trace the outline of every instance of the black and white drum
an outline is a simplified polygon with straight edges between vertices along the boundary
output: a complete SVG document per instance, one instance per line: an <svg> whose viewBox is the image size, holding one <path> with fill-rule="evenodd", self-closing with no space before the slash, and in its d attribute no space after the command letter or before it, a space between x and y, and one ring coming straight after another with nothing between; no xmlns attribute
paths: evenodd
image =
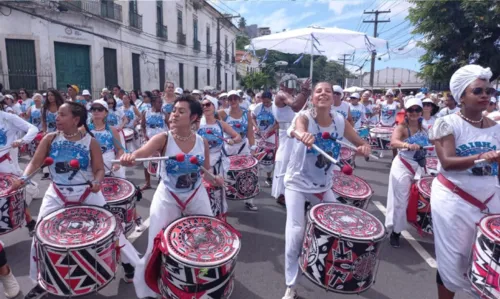
<svg viewBox="0 0 500 299"><path fill-rule="evenodd" d="M0 235L9 233L21 227L24 222L25 218L24 210L25 206L25 187L21 188L13 192L9 192L15 180L20 178L16 175L5 173L0 173Z"/></svg>
<svg viewBox="0 0 500 299"><path fill-rule="evenodd" d="M105 198L107 203L110 207L111 212L117 216L125 225L125 233L131 232L135 224L134 220L136 209L136 202L137 188L129 181L124 179L112 177L105 177L101 184L101 189L102 193Z"/></svg>
<svg viewBox="0 0 500 299"><path fill-rule="evenodd" d="M99 291L114 279L120 261L118 240L121 230L119 222L111 212L103 208L95 206L76 206L59 209L49 214L38 221L36 228L35 242L38 270L38 280L41 286L50 294L67 297L86 295Z"/></svg>
<svg viewBox="0 0 500 299"><path fill-rule="evenodd" d="M301 255L299 259L299 264L306 277L314 283L326 290L338 293L349 294L358 294L367 290L374 284L378 268L380 250L386 235L386 230L382 222L366 211L350 205L331 203L323 203L312 207L308 214L308 222Z"/></svg>
<svg viewBox="0 0 500 299"><path fill-rule="evenodd" d="M206 216L187 216L179 219L171 223L164 231L162 244L163 250L160 282L159 287L162 297L168 299L207 298L229 298L234 288L234 273L237 257L241 247L240 239L236 231L228 224L215 218Z"/></svg>

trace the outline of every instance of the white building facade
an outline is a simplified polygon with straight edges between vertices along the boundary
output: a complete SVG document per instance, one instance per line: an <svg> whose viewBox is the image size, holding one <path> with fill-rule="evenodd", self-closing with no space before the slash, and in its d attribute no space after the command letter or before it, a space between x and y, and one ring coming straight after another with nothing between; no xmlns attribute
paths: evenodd
<svg viewBox="0 0 500 299"><path fill-rule="evenodd" d="M202 0L157 1L65 0L53 1L26 0L17 2L0 2L0 59L0 80L8 91L22 87L33 90L43 90L51 86L64 91L67 84L77 84L81 89L90 89L95 97L104 86L110 88L117 84L126 90L163 90L164 81L170 81L185 89L201 89L205 86L217 86L216 59L217 24L220 19L220 42L221 56L220 89L236 89L235 39L238 29L214 8Z"/></svg>

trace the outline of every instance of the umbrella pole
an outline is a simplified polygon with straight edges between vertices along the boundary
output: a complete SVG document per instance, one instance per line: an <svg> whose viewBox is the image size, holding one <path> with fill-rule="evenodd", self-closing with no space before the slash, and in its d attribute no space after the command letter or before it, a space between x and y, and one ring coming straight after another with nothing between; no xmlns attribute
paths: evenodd
<svg viewBox="0 0 500 299"><path fill-rule="evenodd" d="M313 73L313 57L314 57L313 53L314 47L313 39L311 36L311 51L310 68L310 77L311 83L312 85Z"/></svg>

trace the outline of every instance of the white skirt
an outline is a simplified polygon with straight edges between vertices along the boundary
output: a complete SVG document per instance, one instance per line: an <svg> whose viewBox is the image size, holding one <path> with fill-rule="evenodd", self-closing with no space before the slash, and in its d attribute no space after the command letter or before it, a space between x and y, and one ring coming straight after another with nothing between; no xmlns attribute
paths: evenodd
<svg viewBox="0 0 500 299"><path fill-rule="evenodd" d="M272 188L271 195L275 198L277 198L285 193L284 178L289 160L290 158L290 154L296 141L294 138L289 138L287 135L287 130L279 129L279 146L277 150L275 160L275 164Z"/></svg>

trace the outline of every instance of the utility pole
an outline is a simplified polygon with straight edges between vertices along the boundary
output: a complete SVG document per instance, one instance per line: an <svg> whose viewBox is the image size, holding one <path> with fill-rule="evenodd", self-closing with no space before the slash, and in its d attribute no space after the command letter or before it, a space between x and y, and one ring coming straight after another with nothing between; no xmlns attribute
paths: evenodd
<svg viewBox="0 0 500 299"><path fill-rule="evenodd" d="M216 45L217 43L216 50L216 81L216 88L217 90L221 90L221 59L222 54L220 49L221 43L220 38L221 24L221 20L227 20L229 21L229 23L232 18L239 18L240 16L225 15L222 17L218 17L217 20L217 24Z"/></svg>
<svg viewBox="0 0 500 299"><path fill-rule="evenodd" d="M342 84L342 88L345 88L346 82L346 70L345 65L346 67L346 61L351 59L351 57L347 58L348 56L352 56L352 54L343 54L339 55L344 57L343 58L338 60L343 62L343 73L342 79L343 77Z"/></svg>
<svg viewBox="0 0 500 299"><path fill-rule="evenodd" d="M364 14L375 14L375 20L364 20L363 23L374 23L374 36L376 39L377 35L378 23L385 23L390 22L390 18L389 20L378 20L379 14L384 14L392 12L390 11L392 10L382 11L377 10L373 11L374 10L371 11L364 11ZM370 86L373 91L374 79L374 73L375 65L376 53L374 50L372 53L371 63L370 82Z"/></svg>

